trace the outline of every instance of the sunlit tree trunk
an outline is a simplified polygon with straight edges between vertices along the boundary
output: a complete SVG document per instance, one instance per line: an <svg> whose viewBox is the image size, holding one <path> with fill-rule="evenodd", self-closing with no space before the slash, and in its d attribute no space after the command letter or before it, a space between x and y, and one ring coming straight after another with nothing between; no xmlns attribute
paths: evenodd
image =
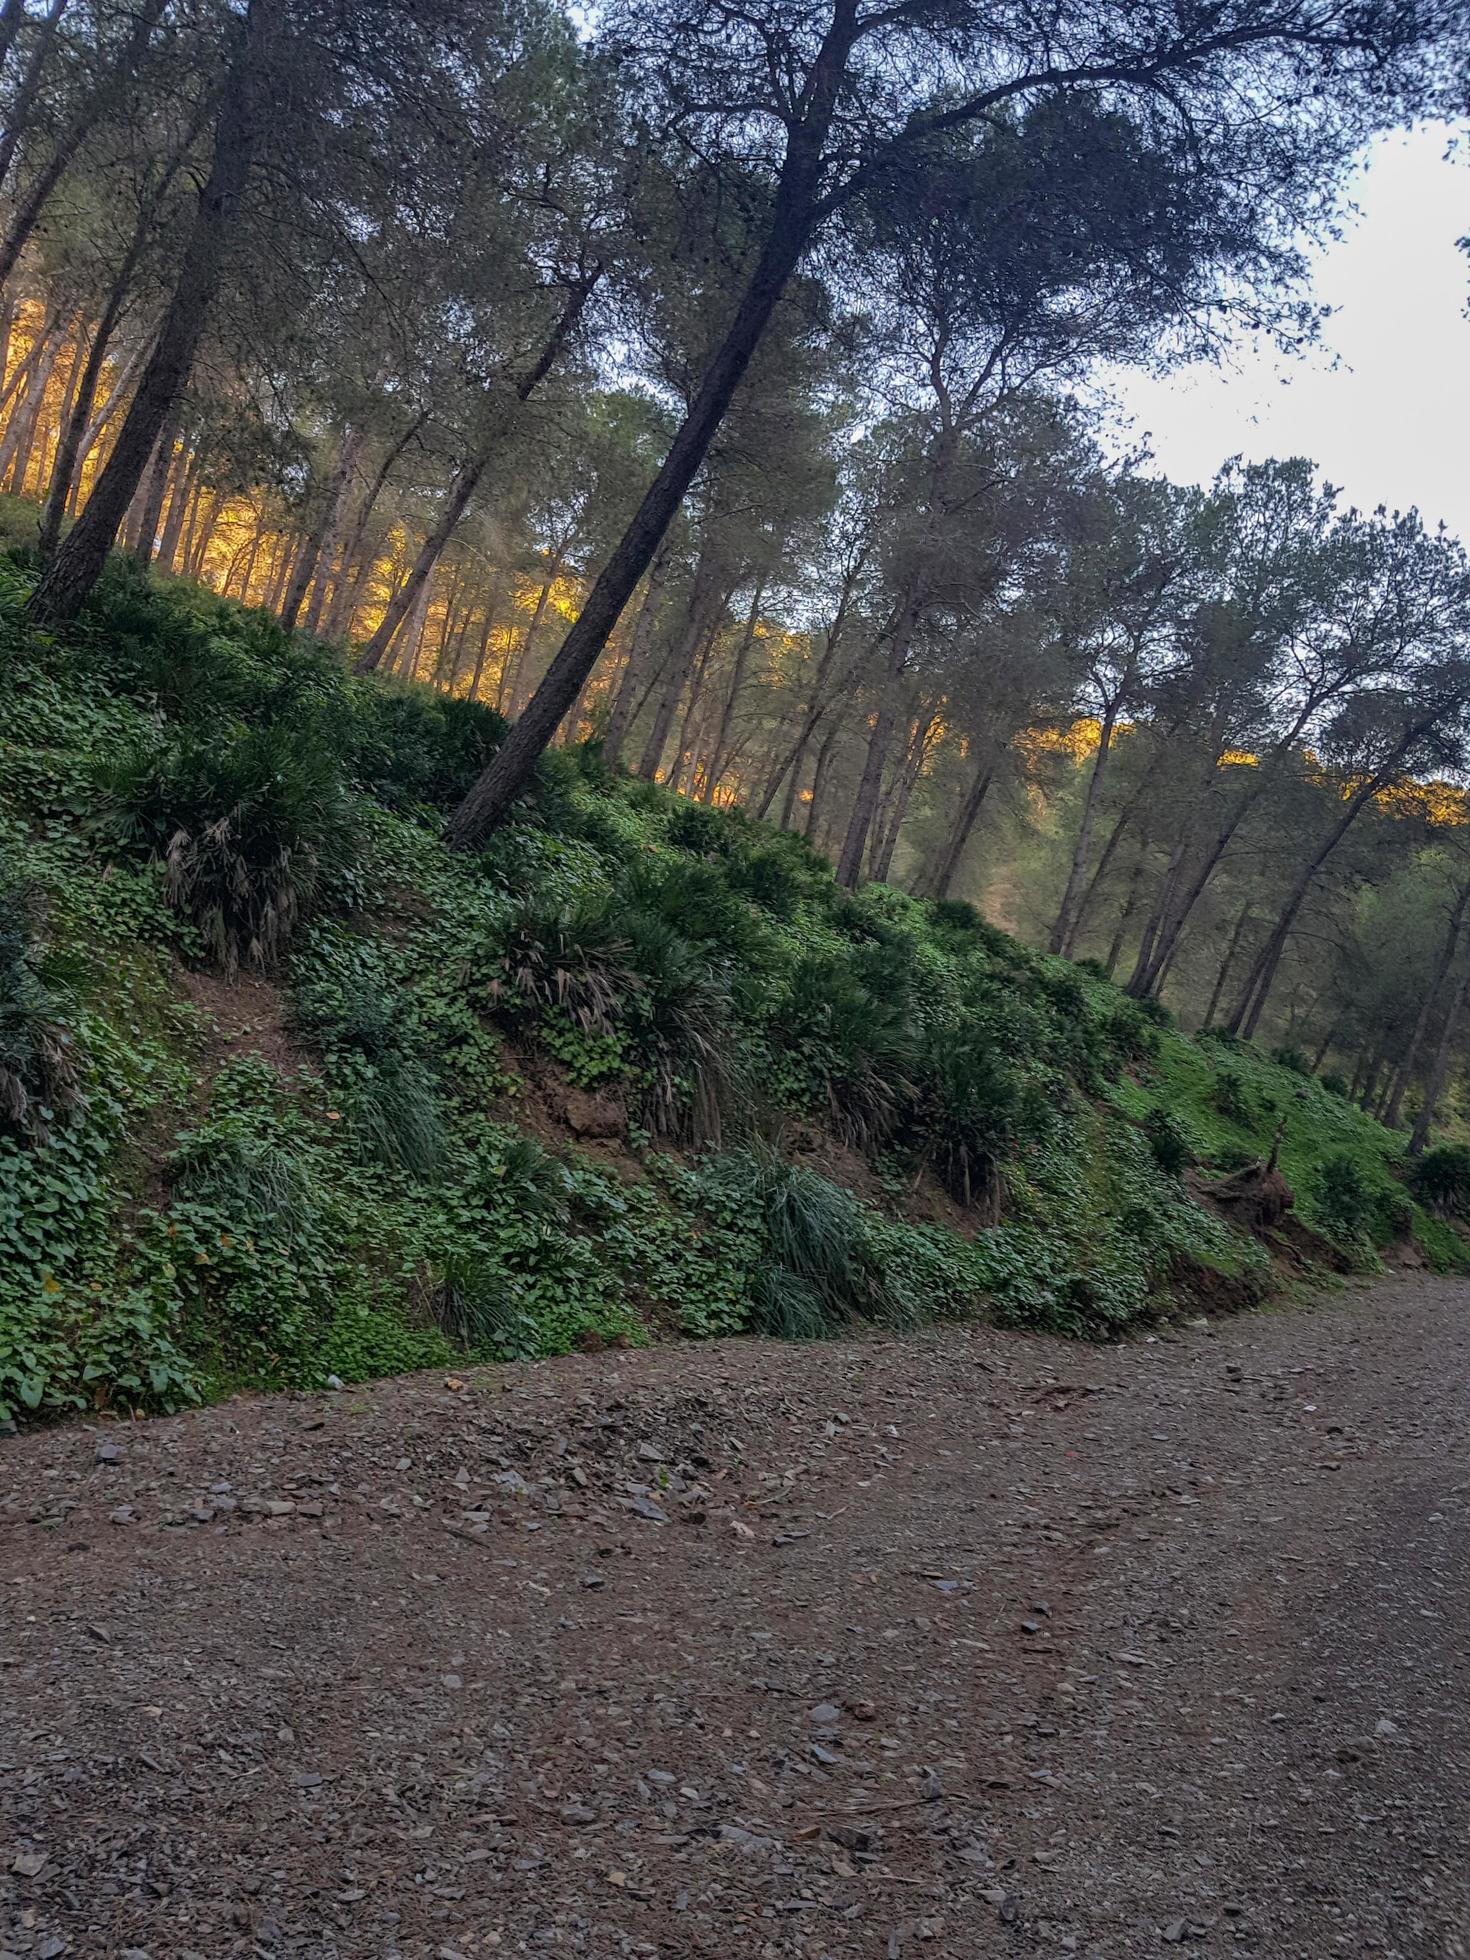
<svg viewBox="0 0 1470 1960"><path fill-rule="evenodd" d="M214 300L260 130L262 69L282 0L248 0L238 52L221 94L211 169L201 192L176 281L147 364L116 441L78 519L53 556L31 596L28 609L35 620L53 626L73 620L94 587L159 436L188 379Z"/></svg>

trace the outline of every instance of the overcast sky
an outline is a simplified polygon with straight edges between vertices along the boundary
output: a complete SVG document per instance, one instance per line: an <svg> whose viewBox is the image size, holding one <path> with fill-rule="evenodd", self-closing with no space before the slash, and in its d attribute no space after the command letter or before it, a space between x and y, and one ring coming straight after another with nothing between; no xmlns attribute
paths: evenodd
<svg viewBox="0 0 1470 1960"><path fill-rule="evenodd" d="M1179 482L1206 482L1225 458L1307 455L1361 508L1417 506L1428 522L1441 520L1470 544L1470 265L1456 241L1470 232L1470 142L1446 159L1451 129L1437 125L1384 139L1373 147L1350 189L1359 211L1342 241L1324 247L1314 258L1315 296L1332 307L1320 351L1295 360L1242 348L1230 368L1192 367L1162 379L1128 374L1116 387L1135 436L1149 435L1159 470Z"/></svg>

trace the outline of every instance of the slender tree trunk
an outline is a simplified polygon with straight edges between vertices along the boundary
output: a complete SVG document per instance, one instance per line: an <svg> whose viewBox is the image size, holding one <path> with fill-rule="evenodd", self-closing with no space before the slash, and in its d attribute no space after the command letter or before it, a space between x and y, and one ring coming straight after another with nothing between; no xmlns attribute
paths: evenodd
<svg viewBox="0 0 1470 1960"><path fill-rule="evenodd" d="M1336 1041L1339 1026L1338 1022L1330 1022L1312 1058L1311 1070L1314 1075L1318 1073Z"/></svg>
<svg viewBox="0 0 1470 1960"><path fill-rule="evenodd" d="M96 396L108 350L124 309L158 210L173 182L196 130L190 130L190 137L170 158L159 179L143 199L126 252L113 279L89 352L73 407L59 439L48 498L41 523L40 548L43 563L53 554L86 458L142 354L142 341L134 361L125 363L106 402L94 416Z"/></svg>
<svg viewBox="0 0 1470 1960"><path fill-rule="evenodd" d="M1113 978L1122 950L1128 927L1137 909L1142 886L1144 861L1141 852L1136 860L1130 879L1126 899L1118 919L1113 938L1104 962L1104 969L1109 979Z"/></svg>
<svg viewBox="0 0 1470 1960"><path fill-rule="evenodd" d="M1231 1032L1252 1038L1259 1023L1290 933L1318 874L1352 826L1363 808L1391 779L1405 755L1426 730L1422 724L1403 737L1390 757L1351 797L1340 820L1331 828L1298 878L1269 937L1259 951L1229 1027Z"/></svg>
<svg viewBox="0 0 1470 1960"><path fill-rule="evenodd" d="M4 385L0 392L0 412L7 410L13 398L23 386L29 387L37 367L45 365L45 357L60 321L61 308L51 308L46 314L24 353L6 375Z"/></svg>
<svg viewBox="0 0 1470 1960"><path fill-rule="evenodd" d="M621 680L610 713L604 744L604 754L610 763L618 765L639 704L639 693L651 660L654 632L661 607L663 591L671 568L671 553L663 549L654 559L646 583L643 601L637 616Z"/></svg>
<svg viewBox="0 0 1470 1960"><path fill-rule="evenodd" d="M27 383L19 402L11 411L4 435L0 442L0 481L12 471L33 426L49 379L50 367L44 356L44 345L39 339L30 352Z"/></svg>
<svg viewBox="0 0 1470 1960"><path fill-rule="evenodd" d="M149 359L119 434L85 507L35 587L28 608L35 621L55 626L74 620L95 585L154 446L188 379L217 291L226 247L234 230L240 201L249 177L261 119L261 69L282 0L249 0L238 53L221 96L210 175L203 187L177 279Z"/></svg>
<svg viewBox="0 0 1470 1960"><path fill-rule="evenodd" d="M158 439L148 469L148 474L136 495L137 511L130 549L146 564L151 561L158 541L164 501L172 465L174 448L178 437L179 417L175 414L170 417Z"/></svg>
<svg viewBox="0 0 1470 1960"><path fill-rule="evenodd" d="M828 827L828 803L830 799L830 766L836 743L838 730L834 723L819 746L814 766L810 800L807 806L805 835L820 848L824 848L825 833Z"/></svg>
<svg viewBox="0 0 1470 1960"><path fill-rule="evenodd" d="M528 707L451 820L447 837L457 848L472 848L502 820L603 650L621 612L646 571L705 456L807 244L816 221L822 156L858 23L856 7L844 5L818 54L804 97L801 120L791 125L767 234L728 331L706 369L685 420L661 466Z"/></svg>
<svg viewBox="0 0 1470 1960"><path fill-rule="evenodd" d="M111 337L117 323L136 262L131 252L118 278L114 282L96 330L68 412L63 421L52 466L50 484L40 524L40 553L43 561L50 557L58 541L79 465L81 447Z"/></svg>
<svg viewBox="0 0 1470 1960"><path fill-rule="evenodd" d="M433 528L424 539L406 579L391 598L381 620L354 663L354 671L360 675L375 671L383 662L400 626L427 587L434 569L469 504L490 460L486 455L476 455L459 468L446 494Z"/></svg>
<svg viewBox="0 0 1470 1960"><path fill-rule="evenodd" d="M478 701L483 673L487 657L490 639L493 629L495 609L495 596L492 592L486 603L483 625L479 638L469 691L469 699Z"/></svg>
<svg viewBox="0 0 1470 1960"><path fill-rule="evenodd" d="M173 474L173 487L163 525L157 561L165 572L172 571L194 487L196 464L196 453L185 448L176 459Z"/></svg>
<svg viewBox="0 0 1470 1960"><path fill-rule="evenodd" d="M696 718L700 708L704 681L720 630L720 624L705 638L694 669L689 678L686 705L675 747L669 786L692 796L694 775L694 754L691 740Z"/></svg>
<svg viewBox="0 0 1470 1960"><path fill-rule="evenodd" d="M1427 1034L1434 1005L1441 994L1459 948L1470 904L1470 881L1466 881L1457 893L1431 979L1421 998L1410 1040L1393 1080L1382 1119L1388 1127L1397 1127L1400 1121L1403 1100L1418 1063Z"/></svg>
<svg viewBox="0 0 1470 1960"><path fill-rule="evenodd" d="M1419 1104L1419 1111L1409 1138L1409 1156L1421 1156L1429 1140L1429 1135L1450 1071L1450 1057L1454 1052L1454 1037L1460 1033L1460 1010L1464 1005L1464 993L1470 981L1470 964L1463 964L1445 1009L1445 1021L1425 1085L1425 1100Z"/></svg>
<svg viewBox="0 0 1470 1960"><path fill-rule="evenodd" d="M548 567L526 630L519 658L511 712L518 712L531 691L530 665L555 585L561 574L565 547L558 544Z"/></svg>
<svg viewBox="0 0 1470 1960"><path fill-rule="evenodd" d="M1074 955L1084 874L1091 848L1092 834L1111 755L1112 742L1118 709L1118 699L1107 700L1100 724L1099 743L1088 781L1078 833L1075 842L1066 886L1049 942L1049 952L1070 958Z"/></svg>
<svg viewBox="0 0 1470 1960"><path fill-rule="evenodd" d="M7 182L31 114L40 96L45 64L55 39L55 31L69 0L53 0L48 12L36 25L34 43L6 110L7 126L0 140L0 188ZM25 19L23 3L12 27L7 6L7 53ZM15 263L13 258L3 277L6 281Z"/></svg>
<svg viewBox="0 0 1470 1960"><path fill-rule="evenodd" d="M1248 899L1239 912L1232 931L1224 958L1218 969L1210 998L1201 1023L1201 1029L1211 1028L1251 916L1251 904Z"/></svg>
<svg viewBox="0 0 1470 1960"><path fill-rule="evenodd" d="M716 563L712 545L707 538L700 551L686 605L684 628L660 676L658 700L636 773L646 780L655 780L683 691L698 662L707 637L712 639L719 629L723 600L719 592Z"/></svg>
<svg viewBox="0 0 1470 1960"><path fill-rule="evenodd" d="M354 665L358 674L370 673L380 664L400 620L432 573L491 460L493 450L509 428L509 415L496 417L494 431L458 470L435 526L421 548L409 578ZM549 373L575 331L603 269L599 264L570 290L561 313L535 361L515 381L512 392L515 405L523 405Z"/></svg>
<svg viewBox="0 0 1470 1960"><path fill-rule="evenodd" d="M764 818L788 770L794 778L808 744L817 727L827 714L830 703L828 684L850 615L853 600L866 560L865 552L858 557L845 574L835 610L826 632L824 645L811 686L798 733L790 748L768 778L762 797L754 813L759 818Z"/></svg>
<svg viewBox="0 0 1470 1960"><path fill-rule="evenodd" d="M922 771L937 711L930 709L920 720L899 774L881 835L874 845L869 873L875 882L883 883L888 881L898 839Z"/></svg>
<svg viewBox="0 0 1470 1960"><path fill-rule="evenodd" d="M364 440L361 429L349 428L344 434L328 519L318 553L316 578L303 626L307 635L316 635L323 612L327 589L341 548L353 483Z"/></svg>
<svg viewBox="0 0 1470 1960"><path fill-rule="evenodd" d="M865 760L837 867L838 881L850 890L858 883L869 833L876 810L899 707L898 695L920 609L920 581L916 575L910 579L892 628Z"/></svg>
<svg viewBox="0 0 1470 1960"><path fill-rule="evenodd" d="M1167 928L1173 916L1174 898L1187 848L1187 841L1181 836L1174 845L1142 935L1134 969L1125 990L1130 996L1141 998L1151 991L1168 950L1159 953L1167 938Z"/></svg>
<svg viewBox="0 0 1470 1960"><path fill-rule="evenodd" d="M8 283L22 252L50 198L98 120L110 96L124 88L138 68L168 0L144 0L117 60L91 90L87 91L71 122L57 135L48 159L13 212L0 252L0 287ZM0 157L0 182L8 170L14 151ZM64 0L53 0L53 16L59 16ZM12 115L12 132L19 127Z"/></svg>
<svg viewBox="0 0 1470 1960"><path fill-rule="evenodd" d="M945 843L933 867L928 884L928 894L937 899L947 898L957 871L993 781L993 768L983 760L976 770L970 787L957 813Z"/></svg>
<svg viewBox="0 0 1470 1960"><path fill-rule="evenodd" d="M719 780L725 766L731 727L759 620L759 612L764 594L764 582L758 580L754 589L751 605L737 650L729 685L709 752L703 801L713 803Z"/></svg>
<svg viewBox="0 0 1470 1960"><path fill-rule="evenodd" d="M225 500L224 492L205 489L196 502L195 525L186 553L186 563L189 576L200 581L205 581L208 548L214 537Z"/></svg>
<svg viewBox="0 0 1470 1960"><path fill-rule="evenodd" d="M176 546L175 567L180 575L188 575L191 566L196 526L205 493L201 464L192 473L188 483L188 491L184 501L184 522L182 532Z"/></svg>
<svg viewBox="0 0 1470 1960"><path fill-rule="evenodd" d="M22 494L33 444L44 405L45 395L54 367L54 360L37 364L23 400L14 412L6 434L4 448L7 452L8 488L16 494Z"/></svg>
<svg viewBox="0 0 1470 1960"><path fill-rule="evenodd" d="M433 587L426 581L420 584L412 609L403 624L399 635L398 646L397 672L403 680L412 681L416 679L420 650L425 631Z"/></svg>
<svg viewBox="0 0 1470 1960"><path fill-rule="evenodd" d="M787 783L778 820L779 828L786 832L792 828L792 823L804 760L804 755L791 765L787 774Z"/></svg>

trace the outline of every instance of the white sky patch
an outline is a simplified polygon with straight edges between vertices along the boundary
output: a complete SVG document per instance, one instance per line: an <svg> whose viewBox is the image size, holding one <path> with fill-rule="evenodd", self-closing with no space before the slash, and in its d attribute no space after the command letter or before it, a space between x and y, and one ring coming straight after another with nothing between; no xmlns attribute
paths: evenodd
<svg viewBox="0 0 1470 1960"><path fill-rule="evenodd" d="M1456 243L1470 231L1470 132L1440 123L1383 138L1371 147L1347 190L1360 215L1347 217L1345 236L1313 253L1313 294L1332 309L1318 348L1298 359L1242 344L1225 366L1193 365L1161 378L1131 371L1109 377L1133 441L1146 437L1159 471L1178 482L1206 483L1224 460L1237 453L1249 460L1305 455L1361 509L1417 507L1428 524L1441 521L1470 544L1470 261ZM1445 155L1457 133L1462 147Z"/></svg>

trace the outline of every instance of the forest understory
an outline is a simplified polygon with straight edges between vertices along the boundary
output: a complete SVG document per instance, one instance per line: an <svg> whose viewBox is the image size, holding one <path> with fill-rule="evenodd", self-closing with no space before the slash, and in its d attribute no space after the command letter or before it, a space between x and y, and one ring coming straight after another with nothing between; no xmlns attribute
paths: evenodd
<svg viewBox="0 0 1470 1960"><path fill-rule="evenodd" d="M445 819L502 737L489 709L426 687L347 675L338 654L197 587L155 584L120 562L78 629L38 635L23 616L30 571L13 562L0 598L3 667L4 1051L0 1058L0 1411L8 1423L67 1412L167 1409L241 1388L307 1388L430 1367L743 1331L797 1337L979 1317L1003 1326L1112 1337L1155 1318L1252 1304L1294 1278L1397 1261L1460 1269L1461 1152L1418 1158L1334 1086L1223 1031L1191 1039L1087 965L1031 951L965 905L868 885L849 893L804 839L612 770L594 743L548 753L517 816L475 853L446 848Z"/></svg>

